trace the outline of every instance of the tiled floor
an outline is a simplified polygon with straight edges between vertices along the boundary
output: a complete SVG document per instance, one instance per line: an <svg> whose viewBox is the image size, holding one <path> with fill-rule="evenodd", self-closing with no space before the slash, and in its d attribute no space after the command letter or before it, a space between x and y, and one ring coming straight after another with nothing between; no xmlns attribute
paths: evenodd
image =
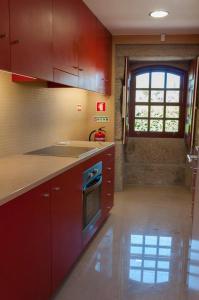
<svg viewBox="0 0 199 300"><path fill-rule="evenodd" d="M110 217L84 254L56 296L54 300L185 300L184 289L186 278L186 263L190 226L190 194L187 189L180 187L128 187L124 192L116 194L115 205Z"/></svg>

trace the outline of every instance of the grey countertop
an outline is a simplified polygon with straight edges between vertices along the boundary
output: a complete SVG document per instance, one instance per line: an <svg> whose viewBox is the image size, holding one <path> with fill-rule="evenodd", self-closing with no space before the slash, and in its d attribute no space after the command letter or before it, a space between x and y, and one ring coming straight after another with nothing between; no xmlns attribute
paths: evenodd
<svg viewBox="0 0 199 300"><path fill-rule="evenodd" d="M83 156L77 158L67 157L44 156L34 155L27 155L21 154L9 156L4 157L0 158L0 205L2 205L13 199L17 197L37 186L49 180L78 164L114 145L114 143L108 142L101 143L97 142L71 141L64 144L74 145L72 146L95 147L96 150Z"/></svg>

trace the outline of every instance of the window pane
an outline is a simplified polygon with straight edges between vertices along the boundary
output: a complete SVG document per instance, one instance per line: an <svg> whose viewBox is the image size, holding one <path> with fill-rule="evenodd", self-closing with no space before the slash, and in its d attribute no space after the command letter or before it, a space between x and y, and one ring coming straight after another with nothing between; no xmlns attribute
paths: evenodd
<svg viewBox="0 0 199 300"><path fill-rule="evenodd" d="M165 269L169 270L170 266L170 265L169 261L163 261L159 260L158 263L158 269Z"/></svg>
<svg viewBox="0 0 199 300"><path fill-rule="evenodd" d="M154 118L162 118L164 114L164 107L162 106L151 106L151 109L150 116Z"/></svg>
<svg viewBox="0 0 199 300"><path fill-rule="evenodd" d="M168 132L174 132L174 133L179 131L179 121L177 120L166 120L165 123L165 131Z"/></svg>
<svg viewBox="0 0 199 300"><path fill-rule="evenodd" d="M138 106L137 104L135 107L135 117L148 117L148 106L142 105Z"/></svg>
<svg viewBox="0 0 199 300"><path fill-rule="evenodd" d="M151 93L151 102L157 102L161 103L164 102L164 91L160 91L152 90Z"/></svg>
<svg viewBox="0 0 199 300"><path fill-rule="evenodd" d="M181 76L170 73L168 73L167 76L167 88L174 88L179 89L180 87L180 77Z"/></svg>
<svg viewBox="0 0 199 300"><path fill-rule="evenodd" d="M130 259L130 267L135 267L139 268L142 267L142 260L140 259Z"/></svg>
<svg viewBox="0 0 199 300"><path fill-rule="evenodd" d="M141 90L136 90L136 102L148 102L149 98L149 91Z"/></svg>
<svg viewBox="0 0 199 300"><path fill-rule="evenodd" d="M168 272L158 271L157 274L157 283L162 283L170 281L169 280L169 273Z"/></svg>
<svg viewBox="0 0 199 300"><path fill-rule="evenodd" d="M179 106L167 106L166 109L166 118L179 118Z"/></svg>
<svg viewBox="0 0 199 300"><path fill-rule="evenodd" d="M146 259L145 261L144 259L144 268L155 268L155 263L157 263L153 260Z"/></svg>
<svg viewBox="0 0 199 300"><path fill-rule="evenodd" d="M171 248L159 248L159 256L171 256Z"/></svg>
<svg viewBox="0 0 199 300"><path fill-rule="evenodd" d="M153 132L162 132L163 130L163 121L161 120L151 120L150 123L150 131Z"/></svg>
<svg viewBox="0 0 199 300"><path fill-rule="evenodd" d="M164 88L165 78L165 73L163 72L152 72L151 83L151 87L154 88Z"/></svg>
<svg viewBox="0 0 199 300"><path fill-rule="evenodd" d="M137 281L139 281L140 283L141 279L141 270L133 269L135 270L129 270L129 279Z"/></svg>
<svg viewBox="0 0 199 300"><path fill-rule="evenodd" d="M143 73L145 74L137 75L136 78L136 88L149 88L149 73Z"/></svg>
<svg viewBox="0 0 199 300"><path fill-rule="evenodd" d="M151 284L155 283L155 271L149 270L144 270L143 273L143 282L146 283L151 283Z"/></svg>
<svg viewBox="0 0 199 300"><path fill-rule="evenodd" d="M134 130L137 131L141 131L143 132L148 131L148 120L139 120L135 119L135 126Z"/></svg>
<svg viewBox="0 0 199 300"><path fill-rule="evenodd" d="M172 242L172 237L167 237L161 236L159 241L159 245L162 246L171 246Z"/></svg>
<svg viewBox="0 0 199 300"><path fill-rule="evenodd" d="M157 236L145 236L145 244L148 245L157 245Z"/></svg>
<svg viewBox="0 0 199 300"><path fill-rule="evenodd" d="M142 247L135 246L131 246L131 252L129 253L134 254L142 254Z"/></svg>
<svg viewBox="0 0 199 300"><path fill-rule="evenodd" d="M142 244L143 242L143 235L131 235L131 244Z"/></svg>
<svg viewBox="0 0 199 300"><path fill-rule="evenodd" d="M167 91L166 94L166 102L171 103L179 103L180 92L178 91Z"/></svg>
<svg viewBox="0 0 199 300"><path fill-rule="evenodd" d="M157 248L151 247L145 247L144 254L147 255L157 255Z"/></svg>

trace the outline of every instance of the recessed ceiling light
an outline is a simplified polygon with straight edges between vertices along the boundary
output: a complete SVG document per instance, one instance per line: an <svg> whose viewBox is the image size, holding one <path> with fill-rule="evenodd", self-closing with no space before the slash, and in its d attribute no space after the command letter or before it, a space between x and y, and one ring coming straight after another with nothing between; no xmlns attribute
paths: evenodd
<svg viewBox="0 0 199 300"><path fill-rule="evenodd" d="M162 10L157 10L152 12L149 14L149 15L154 18L163 18L167 16L168 16L169 12L168 14L168 11Z"/></svg>

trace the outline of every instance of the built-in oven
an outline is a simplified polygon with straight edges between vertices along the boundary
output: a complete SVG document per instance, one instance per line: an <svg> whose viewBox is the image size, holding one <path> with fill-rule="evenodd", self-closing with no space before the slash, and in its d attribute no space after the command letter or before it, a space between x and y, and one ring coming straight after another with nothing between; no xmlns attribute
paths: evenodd
<svg viewBox="0 0 199 300"><path fill-rule="evenodd" d="M88 169L83 173L83 237L85 237L89 234L90 235L92 235L92 231L94 231L96 222L100 219L101 215L101 198L102 176L102 163L101 161L99 162Z"/></svg>

